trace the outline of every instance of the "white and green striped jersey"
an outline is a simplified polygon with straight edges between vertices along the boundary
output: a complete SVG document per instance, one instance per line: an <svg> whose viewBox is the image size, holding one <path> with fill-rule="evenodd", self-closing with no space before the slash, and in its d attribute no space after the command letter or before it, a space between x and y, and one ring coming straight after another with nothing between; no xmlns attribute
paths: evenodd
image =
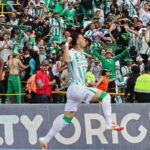
<svg viewBox="0 0 150 150"><path fill-rule="evenodd" d="M149 57L150 53L150 48L147 43L147 46L145 54L147 54ZM150 29L147 33L146 37L149 43L150 41Z"/></svg>
<svg viewBox="0 0 150 150"><path fill-rule="evenodd" d="M124 0L117 0L117 5L119 6L118 10L121 11L123 10Z"/></svg>
<svg viewBox="0 0 150 150"><path fill-rule="evenodd" d="M140 74L142 74L144 70L145 66L143 62L139 67L140 67Z"/></svg>
<svg viewBox="0 0 150 150"><path fill-rule="evenodd" d="M88 39L92 40L92 32L95 30L91 31L93 30L89 30L85 32L84 37L88 38Z"/></svg>
<svg viewBox="0 0 150 150"><path fill-rule="evenodd" d="M100 43L92 42L93 49L99 50L102 49L102 45Z"/></svg>
<svg viewBox="0 0 150 150"><path fill-rule="evenodd" d="M82 50L82 52L79 52L73 49L72 49L69 51L70 61L68 64L69 70L70 71L71 83L75 83L73 82L79 83L83 85L86 85L86 74L88 66L87 60L85 56L85 54Z"/></svg>
<svg viewBox="0 0 150 150"><path fill-rule="evenodd" d="M55 18L51 18L49 21L49 25L51 29L51 35L54 36L61 36L62 34L62 29L64 26L64 21L62 19L58 18L57 19Z"/></svg>
<svg viewBox="0 0 150 150"><path fill-rule="evenodd" d="M121 70L123 76L125 76L127 74L131 73L131 67L132 66L128 67L126 65L122 67Z"/></svg>
<svg viewBox="0 0 150 150"><path fill-rule="evenodd" d="M106 4L105 8L106 6L105 13L106 14L108 14L110 11L110 7L112 3L113 2L106 2L105 6Z"/></svg>
<svg viewBox="0 0 150 150"><path fill-rule="evenodd" d="M102 17L98 20L101 25L104 24L104 17L100 16Z"/></svg>
<svg viewBox="0 0 150 150"><path fill-rule="evenodd" d="M136 35L130 32L129 34L130 36L129 44L129 48L136 46Z"/></svg>
<svg viewBox="0 0 150 150"><path fill-rule="evenodd" d="M138 4L138 0L126 0L125 3L126 8L127 7L129 14L130 17L133 18L133 16L137 14L135 8Z"/></svg>
<svg viewBox="0 0 150 150"><path fill-rule="evenodd" d="M19 19L17 18L14 22L11 18L10 20L10 24L13 25L18 25L19 23Z"/></svg>
<svg viewBox="0 0 150 150"><path fill-rule="evenodd" d="M138 39L138 49L140 53L141 54L145 54L149 55L150 51L150 49L148 45L145 40L144 36L142 36L142 33L140 33ZM148 37L149 39L149 35L148 33Z"/></svg>

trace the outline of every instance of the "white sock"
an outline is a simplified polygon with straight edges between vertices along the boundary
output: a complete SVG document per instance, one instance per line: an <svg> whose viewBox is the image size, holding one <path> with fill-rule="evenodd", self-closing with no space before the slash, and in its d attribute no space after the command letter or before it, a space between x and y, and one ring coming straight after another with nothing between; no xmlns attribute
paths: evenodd
<svg viewBox="0 0 150 150"><path fill-rule="evenodd" d="M103 98L102 103L102 107L104 115L106 122L107 125L111 125L112 121L112 116L111 115L112 111L111 106L111 99L110 95L107 95Z"/></svg>
<svg viewBox="0 0 150 150"><path fill-rule="evenodd" d="M62 119L60 120L54 124L53 125L51 129L49 131L45 137L45 143L51 142L49 141L59 132L67 125L70 123L68 123L63 119Z"/></svg>

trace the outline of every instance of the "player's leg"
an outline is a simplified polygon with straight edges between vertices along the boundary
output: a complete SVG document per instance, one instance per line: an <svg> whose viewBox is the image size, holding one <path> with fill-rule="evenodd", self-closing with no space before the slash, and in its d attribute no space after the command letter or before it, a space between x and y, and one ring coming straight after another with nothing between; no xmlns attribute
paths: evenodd
<svg viewBox="0 0 150 150"><path fill-rule="evenodd" d="M45 137L43 137L39 138L40 146L41 144L41 150L44 147L46 149L48 145L48 144L55 135L68 125L70 124L80 104L80 102L76 102L71 100L68 100L65 106L65 109L63 118L52 125L52 127L49 131Z"/></svg>
<svg viewBox="0 0 150 150"><path fill-rule="evenodd" d="M97 102L102 103L102 108L104 115L104 116L106 120L106 124L109 125L112 123L111 111L111 107L110 96L106 93L102 91L98 90L98 91L94 93L96 94L92 97L91 102L94 101L99 101Z"/></svg>
<svg viewBox="0 0 150 150"><path fill-rule="evenodd" d="M47 143L49 143L52 138L65 127L71 123L72 119L77 111L81 103L80 99L82 100L82 88L75 84L73 84L68 88L67 95L67 102L65 106L64 114L63 118L54 124L45 137L39 138L39 143L40 141L41 146L47 147ZM81 90L77 91L79 90L76 90L80 88Z"/></svg>
<svg viewBox="0 0 150 150"><path fill-rule="evenodd" d="M100 90L98 90L92 98L91 101L99 101L97 102L102 103L102 108L106 122L106 129L109 130L115 130L119 131L125 129L122 127L120 127L114 123L112 123L112 112L111 103L111 99L110 95L105 92L104 92ZM94 92L94 89L93 90Z"/></svg>
<svg viewBox="0 0 150 150"><path fill-rule="evenodd" d="M64 114L63 118L58 121L52 125L51 129L50 129L45 137L43 137L39 138L40 146L41 144L41 149L44 148L46 149L48 145L48 144L55 135L59 132L65 127L70 124L76 112L69 112L65 111Z"/></svg>

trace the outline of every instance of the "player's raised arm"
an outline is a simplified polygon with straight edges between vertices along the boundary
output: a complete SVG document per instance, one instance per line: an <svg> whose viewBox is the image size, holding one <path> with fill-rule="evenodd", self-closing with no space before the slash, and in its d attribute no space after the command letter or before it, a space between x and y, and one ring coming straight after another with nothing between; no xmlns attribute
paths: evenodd
<svg viewBox="0 0 150 150"><path fill-rule="evenodd" d="M63 58L65 63L66 63L70 62L69 49L69 45L72 40L72 38L70 37L68 37L66 42L65 45L65 49L63 53Z"/></svg>

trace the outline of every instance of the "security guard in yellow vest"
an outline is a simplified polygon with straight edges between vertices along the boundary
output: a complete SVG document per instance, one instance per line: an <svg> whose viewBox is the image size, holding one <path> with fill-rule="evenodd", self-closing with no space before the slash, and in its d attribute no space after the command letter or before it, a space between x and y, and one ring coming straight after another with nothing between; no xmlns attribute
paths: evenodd
<svg viewBox="0 0 150 150"><path fill-rule="evenodd" d="M149 103L150 101L150 66L148 63L145 67L145 73L140 76L137 78L134 90L135 94L135 100L140 103L147 103L145 102Z"/></svg>

